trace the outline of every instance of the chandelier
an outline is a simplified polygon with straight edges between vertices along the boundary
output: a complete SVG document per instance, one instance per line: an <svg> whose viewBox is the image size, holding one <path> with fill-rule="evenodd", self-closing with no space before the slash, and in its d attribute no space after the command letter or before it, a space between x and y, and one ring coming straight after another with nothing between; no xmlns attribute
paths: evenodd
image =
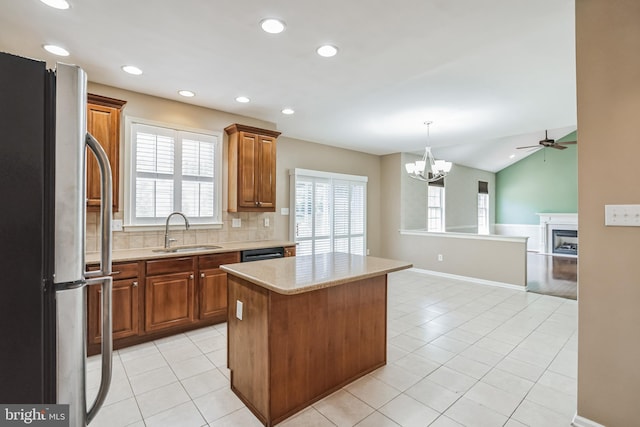
<svg viewBox="0 0 640 427"><path fill-rule="evenodd" d="M445 177L452 168L452 163L442 160L436 160L431 153L431 149L428 145L421 160L404 164L407 172L411 178L426 182L435 182ZM427 125L427 142L429 139L429 126L434 122L428 121L424 123Z"/></svg>

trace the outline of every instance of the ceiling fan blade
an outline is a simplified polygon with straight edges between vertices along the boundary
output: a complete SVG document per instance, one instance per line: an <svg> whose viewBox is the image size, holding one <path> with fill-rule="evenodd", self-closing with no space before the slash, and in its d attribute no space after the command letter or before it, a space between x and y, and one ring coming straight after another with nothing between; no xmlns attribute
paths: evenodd
<svg viewBox="0 0 640 427"><path fill-rule="evenodd" d="M538 148L542 146L540 145L531 145L533 146L528 146L516 147L516 149L521 149Z"/></svg>
<svg viewBox="0 0 640 427"><path fill-rule="evenodd" d="M551 145L549 147L562 150L567 149L567 147L561 145L555 144Z"/></svg>
<svg viewBox="0 0 640 427"><path fill-rule="evenodd" d="M559 142L555 144L558 145L563 145L561 146L568 145L572 145L577 144L577 141L568 141L564 142Z"/></svg>

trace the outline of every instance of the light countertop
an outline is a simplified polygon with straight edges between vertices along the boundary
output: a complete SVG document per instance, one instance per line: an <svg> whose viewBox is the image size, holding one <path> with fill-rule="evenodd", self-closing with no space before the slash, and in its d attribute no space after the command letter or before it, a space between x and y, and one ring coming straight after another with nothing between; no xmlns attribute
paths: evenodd
<svg viewBox="0 0 640 427"><path fill-rule="evenodd" d="M257 249L275 247L284 247L295 246L296 242L276 240L267 240L265 241L237 242L227 243L219 243L203 244L202 246L214 245L220 247L215 249L195 251L191 252L155 252L152 250L160 248L147 248L123 250L117 250L112 252L112 262L132 261L163 258L180 257L199 255L205 255L219 253L233 252L253 249ZM100 253L88 253L84 256L86 264L97 263L100 261Z"/></svg>
<svg viewBox="0 0 640 427"><path fill-rule="evenodd" d="M413 267L407 262L367 256L352 255L344 253L329 253L324 254L290 257L270 260L222 265L221 269L232 275L239 277L257 285L281 294L296 294L343 284L357 280L378 276Z"/></svg>

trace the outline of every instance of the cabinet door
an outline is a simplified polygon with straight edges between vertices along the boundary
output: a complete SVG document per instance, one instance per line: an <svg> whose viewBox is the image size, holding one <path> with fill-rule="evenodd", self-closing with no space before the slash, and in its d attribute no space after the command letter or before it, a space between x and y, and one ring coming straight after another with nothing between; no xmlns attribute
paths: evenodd
<svg viewBox="0 0 640 427"><path fill-rule="evenodd" d="M217 269L200 270L200 319L204 319L212 317L226 314L227 306L227 275L224 271Z"/></svg>
<svg viewBox="0 0 640 427"><path fill-rule="evenodd" d="M275 209L276 177L276 139L269 136L259 136L258 164L257 171L258 172L256 185L257 189L257 201L260 208L265 208Z"/></svg>
<svg viewBox="0 0 640 427"><path fill-rule="evenodd" d="M289 246L291 247L286 247L284 248L285 252L284 256L287 257L297 256L296 255L296 246Z"/></svg>
<svg viewBox="0 0 640 427"><path fill-rule="evenodd" d="M139 331L139 317L138 319L139 308L138 304L139 298L139 288L137 278L131 279L117 280L113 282L112 303L112 316L113 340L137 335ZM88 331L90 344L101 344L101 300L102 294L100 285L93 285L88 287Z"/></svg>
<svg viewBox="0 0 640 427"><path fill-rule="evenodd" d="M259 136L251 133L241 132L239 136L239 157L238 161L239 166L238 183L238 203L239 207L252 208L258 207L256 183L258 162L259 157L258 152L259 144L258 140Z"/></svg>
<svg viewBox="0 0 640 427"><path fill-rule="evenodd" d="M118 212L119 152L120 109L101 105L88 104L87 115L87 129L98 141L104 149L109 159L113 177L113 210ZM87 150L87 207L97 209L100 205L100 174L97 162L93 154Z"/></svg>
<svg viewBox="0 0 640 427"><path fill-rule="evenodd" d="M189 324L194 321L194 272L184 272L151 277L147 277L145 284L145 332L156 331Z"/></svg>

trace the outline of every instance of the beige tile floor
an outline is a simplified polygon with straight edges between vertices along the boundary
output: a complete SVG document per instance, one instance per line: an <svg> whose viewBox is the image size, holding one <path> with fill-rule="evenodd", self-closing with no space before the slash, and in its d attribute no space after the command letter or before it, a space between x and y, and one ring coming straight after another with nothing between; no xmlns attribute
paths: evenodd
<svg viewBox="0 0 640 427"><path fill-rule="evenodd" d="M576 407L577 341L577 303L573 300L437 277L411 271L404 271L389 275L388 308L388 354L387 365L336 392L280 424L284 427L357 426L361 427L410 426L504 426L508 427L537 426L546 427L569 426ZM116 351L112 386L104 407L91 425L98 426L213 426L248 427L261 425L229 388L226 360L226 325L222 324ZM93 357L88 360L87 379L91 397L96 392L100 361Z"/></svg>

